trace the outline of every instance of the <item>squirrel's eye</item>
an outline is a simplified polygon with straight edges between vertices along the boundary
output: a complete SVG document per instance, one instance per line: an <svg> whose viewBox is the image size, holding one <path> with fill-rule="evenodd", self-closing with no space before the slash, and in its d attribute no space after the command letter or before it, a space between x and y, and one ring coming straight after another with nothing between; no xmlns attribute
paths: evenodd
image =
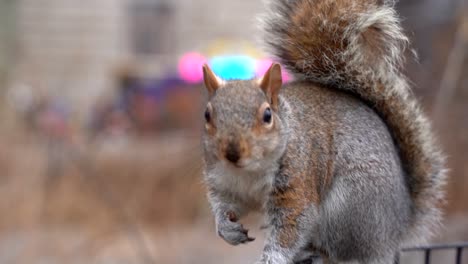
<svg viewBox="0 0 468 264"><path fill-rule="evenodd" d="M204 115L206 121L208 124L211 120L211 114L209 110L210 109L206 109Z"/></svg>
<svg viewBox="0 0 468 264"><path fill-rule="evenodd" d="M272 115L271 110L269 107L265 109L263 116L263 122L267 123L267 124L271 123L272 119Z"/></svg>

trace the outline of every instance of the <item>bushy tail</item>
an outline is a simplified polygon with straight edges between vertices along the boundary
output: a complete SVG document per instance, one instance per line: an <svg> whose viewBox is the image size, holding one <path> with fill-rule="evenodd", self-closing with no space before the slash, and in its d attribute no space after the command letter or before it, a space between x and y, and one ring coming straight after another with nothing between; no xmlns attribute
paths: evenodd
<svg viewBox="0 0 468 264"><path fill-rule="evenodd" d="M421 111L404 76L400 72L408 42L407 37L403 34L398 17L393 7L395 1L385 0L270 0L269 9L263 19L264 40L274 56L293 73L312 82L327 86L352 92L372 107L385 120L399 148L413 202L414 218L413 225L419 236L429 233L438 222L441 214L438 208L443 198L443 186L445 177L444 160L432 136L430 124Z"/></svg>

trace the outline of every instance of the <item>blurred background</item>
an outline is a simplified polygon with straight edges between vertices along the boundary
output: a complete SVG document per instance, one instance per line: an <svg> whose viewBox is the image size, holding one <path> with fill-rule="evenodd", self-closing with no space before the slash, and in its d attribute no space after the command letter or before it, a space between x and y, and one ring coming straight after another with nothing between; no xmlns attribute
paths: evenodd
<svg viewBox="0 0 468 264"><path fill-rule="evenodd" d="M263 5L261 0L80 0L0 0L0 204L0 263L251 263L261 250L262 238L258 225L252 222L249 226L257 240L247 246L233 248L217 238L201 181L201 155L199 138L205 95L201 82L201 65L207 61L221 77L243 79L261 75L271 62L260 47L255 19ZM447 154L450 171L444 227L434 242L468 241L468 73L468 10L461 0L405 0L397 5L405 28L418 54L418 60L409 60L407 70L416 94L421 100L426 113L433 119L435 128ZM446 254L438 263L445 263L452 256Z"/></svg>

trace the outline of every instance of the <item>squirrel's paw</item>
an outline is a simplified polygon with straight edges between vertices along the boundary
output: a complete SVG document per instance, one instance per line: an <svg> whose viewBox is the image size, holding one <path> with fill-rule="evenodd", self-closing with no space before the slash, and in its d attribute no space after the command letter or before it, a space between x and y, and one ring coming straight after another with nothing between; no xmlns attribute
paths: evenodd
<svg viewBox="0 0 468 264"><path fill-rule="evenodd" d="M219 225L218 228L218 235L231 245L236 245L243 244L254 241L256 239L248 236L248 230L243 228L242 224L235 222L229 221L225 221L225 222Z"/></svg>
<svg viewBox="0 0 468 264"><path fill-rule="evenodd" d="M279 254L273 254L271 255L263 255L260 260L254 263L257 264L280 264L293 263L292 260L289 260L283 256Z"/></svg>

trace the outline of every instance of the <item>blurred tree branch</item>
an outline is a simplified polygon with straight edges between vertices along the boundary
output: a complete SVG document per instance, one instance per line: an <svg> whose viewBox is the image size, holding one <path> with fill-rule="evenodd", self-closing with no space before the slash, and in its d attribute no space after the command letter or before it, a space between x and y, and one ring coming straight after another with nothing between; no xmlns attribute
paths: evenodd
<svg viewBox="0 0 468 264"><path fill-rule="evenodd" d="M463 68L466 56L468 44L468 11L462 0L461 2L460 7L461 13L454 40L445 68L441 81L439 91L436 98L433 114L435 122L440 124L445 118L445 114L448 107L456 92L460 78L463 72Z"/></svg>

